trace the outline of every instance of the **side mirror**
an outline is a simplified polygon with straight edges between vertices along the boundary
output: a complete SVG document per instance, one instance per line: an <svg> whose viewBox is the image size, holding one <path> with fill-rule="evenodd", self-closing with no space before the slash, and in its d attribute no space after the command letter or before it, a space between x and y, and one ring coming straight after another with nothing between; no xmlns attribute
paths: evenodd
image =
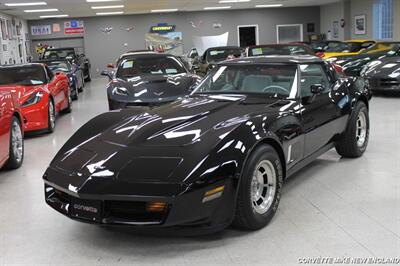
<svg viewBox="0 0 400 266"><path fill-rule="evenodd" d="M107 64L107 68L114 68L114 65L112 64Z"/></svg>
<svg viewBox="0 0 400 266"><path fill-rule="evenodd" d="M320 94L325 90L325 86L324 86L321 84L313 84L315 85L311 85L310 88L312 94L316 95Z"/></svg>
<svg viewBox="0 0 400 266"><path fill-rule="evenodd" d="M107 70L103 70L101 73L102 76L107 76L109 79L113 79L113 75L111 71Z"/></svg>

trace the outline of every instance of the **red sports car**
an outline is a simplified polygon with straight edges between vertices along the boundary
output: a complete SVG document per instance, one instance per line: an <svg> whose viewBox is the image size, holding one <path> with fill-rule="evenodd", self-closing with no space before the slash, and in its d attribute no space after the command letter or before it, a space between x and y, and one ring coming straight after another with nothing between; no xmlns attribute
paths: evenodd
<svg viewBox="0 0 400 266"><path fill-rule="evenodd" d="M19 105L18 100L13 93L5 91L0 91L0 168L4 167L8 169L15 169L21 166L23 160L24 154L23 131L22 121L22 117Z"/></svg>
<svg viewBox="0 0 400 266"><path fill-rule="evenodd" d="M72 103L68 79L66 75L62 73L53 74L51 70L44 64L23 64L25 65L7 66L0 67L0 90L15 92L18 97L23 117L23 125L25 132L36 131L43 131L52 132L55 127L56 115L62 111L71 112Z"/></svg>

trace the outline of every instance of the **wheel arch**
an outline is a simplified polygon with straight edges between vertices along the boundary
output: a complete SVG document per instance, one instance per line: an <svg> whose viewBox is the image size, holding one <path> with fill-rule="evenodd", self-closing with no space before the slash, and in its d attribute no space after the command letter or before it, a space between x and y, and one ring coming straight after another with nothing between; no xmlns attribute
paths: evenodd
<svg viewBox="0 0 400 266"><path fill-rule="evenodd" d="M253 148L248 157L249 157L252 152L258 147L262 145L268 145L272 146L277 153L280 159L283 173L283 177L285 180L286 176L286 170L287 172L286 165L286 161L285 156L281 143L274 138L270 137L269 137L262 139L259 143L258 142L254 148ZM247 160L249 158L246 158L246 162Z"/></svg>

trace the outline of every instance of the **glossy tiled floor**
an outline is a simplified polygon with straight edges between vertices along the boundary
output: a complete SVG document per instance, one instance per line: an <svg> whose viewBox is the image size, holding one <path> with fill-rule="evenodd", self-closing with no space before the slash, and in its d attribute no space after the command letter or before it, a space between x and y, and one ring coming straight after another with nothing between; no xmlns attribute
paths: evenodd
<svg viewBox="0 0 400 266"><path fill-rule="evenodd" d="M371 120L372 128L370 145L364 157L356 160L342 160L333 150L286 182L279 211L268 227L257 232L242 232L230 229L216 235L196 238L139 236L132 233L109 230L72 221L45 206L41 176L52 157L73 132L94 116L106 110L105 80L94 80L75 103L72 115L63 115L57 121L55 134L26 139L26 157L22 169L10 172L0 172L0 265L148 265L152 264L173 265L264 265L297 264L299 258L324 256L339 257L400 257L400 98L376 97L371 103Z"/></svg>

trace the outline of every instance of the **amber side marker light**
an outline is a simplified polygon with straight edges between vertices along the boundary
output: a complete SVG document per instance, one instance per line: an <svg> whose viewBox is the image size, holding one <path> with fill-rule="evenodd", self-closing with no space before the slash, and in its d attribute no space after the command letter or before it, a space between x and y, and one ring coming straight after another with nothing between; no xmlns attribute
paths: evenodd
<svg viewBox="0 0 400 266"><path fill-rule="evenodd" d="M218 198L221 197L225 186L223 185L224 186L220 186L206 192L205 191L204 197L202 201L204 203L205 203Z"/></svg>
<svg viewBox="0 0 400 266"><path fill-rule="evenodd" d="M146 211L149 212L162 212L167 209L167 204L164 202L148 202L146 205Z"/></svg>

